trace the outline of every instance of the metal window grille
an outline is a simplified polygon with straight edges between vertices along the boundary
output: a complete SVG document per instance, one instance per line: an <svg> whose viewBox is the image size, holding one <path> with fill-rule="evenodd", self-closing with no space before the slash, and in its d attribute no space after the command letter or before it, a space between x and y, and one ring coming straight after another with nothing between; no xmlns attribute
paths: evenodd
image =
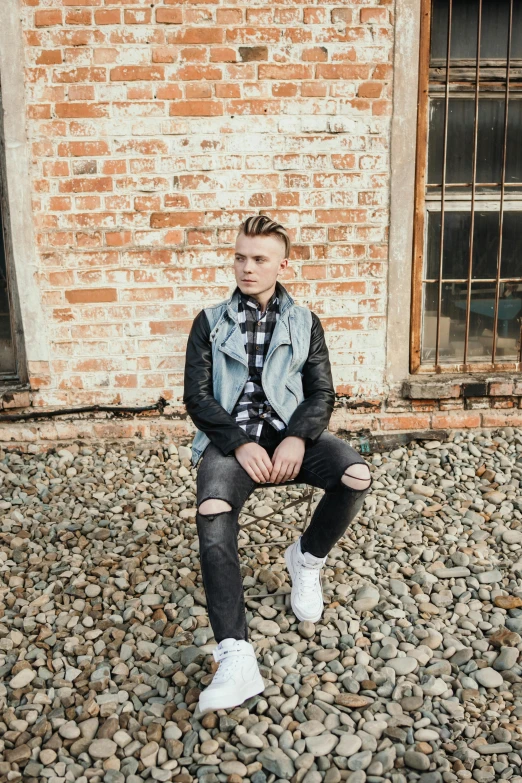
<svg viewBox="0 0 522 783"><path fill-rule="evenodd" d="M442 372L522 369L522 3L514 0L423 0L422 14L417 161L411 362L411 371Z"/></svg>

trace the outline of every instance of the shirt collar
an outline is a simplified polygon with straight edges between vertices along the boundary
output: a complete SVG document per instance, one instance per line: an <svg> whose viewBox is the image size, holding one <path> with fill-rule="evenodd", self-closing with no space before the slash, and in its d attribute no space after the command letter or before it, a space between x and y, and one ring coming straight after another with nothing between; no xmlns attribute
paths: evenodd
<svg viewBox="0 0 522 783"><path fill-rule="evenodd" d="M259 302L253 297L251 295L245 294L239 290L239 294L241 302L243 306L247 305L254 309L260 310L261 308ZM269 310L276 310L279 303L278 292L278 285L276 282L276 288L273 294L267 304L266 308L265 313Z"/></svg>

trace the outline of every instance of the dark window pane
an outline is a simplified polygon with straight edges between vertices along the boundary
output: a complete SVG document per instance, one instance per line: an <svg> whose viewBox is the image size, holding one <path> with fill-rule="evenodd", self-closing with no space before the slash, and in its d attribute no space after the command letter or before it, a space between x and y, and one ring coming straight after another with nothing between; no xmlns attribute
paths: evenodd
<svg viewBox="0 0 522 783"><path fill-rule="evenodd" d="M506 183L515 182L522 182L522 146L521 142L522 132L522 99L512 98L509 100L508 113L508 130L506 160Z"/></svg>
<svg viewBox="0 0 522 783"><path fill-rule="evenodd" d="M481 46L481 60L505 60L507 56L509 14L510 0L483 0L482 7ZM479 4L478 0L452 0L452 24L450 61L462 59L476 59L477 51L478 14ZM447 50L448 0L433 0L431 43L431 61L445 61ZM512 47L511 58L522 57L522 10L520 0L514 0L513 7Z"/></svg>
<svg viewBox="0 0 522 783"><path fill-rule="evenodd" d="M442 278L468 278L469 260L470 213L449 211L444 214L444 238ZM427 254L427 272L426 277L431 280L439 277L440 234L441 224L441 212L430 211L428 215Z"/></svg>
<svg viewBox="0 0 522 783"><path fill-rule="evenodd" d="M471 224L471 213L462 211L447 211L444 217L443 279L467 278L469 263L469 243ZM496 278L499 246L500 211L476 211L474 225L473 260L472 279ZM501 268L500 278L522 277L522 213L509 210L504 212ZM441 212L430 211L428 215L426 265L426 278L436 280L439 276L440 232Z"/></svg>
<svg viewBox="0 0 522 783"><path fill-rule="evenodd" d="M519 212L509 211L504 213L503 219L502 246L501 277L505 278L522 277L522 214Z"/></svg>
<svg viewBox="0 0 522 783"><path fill-rule="evenodd" d="M462 361L465 329L465 311L458 307L457 303L466 299L466 284L442 284L439 347L439 363L453 363ZM425 283L422 337L421 356L424 363L434 364L436 355L436 341L437 319L438 283Z"/></svg>
<svg viewBox="0 0 522 783"><path fill-rule="evenodd" d="M441 304L439 355L440 363L462 363L464 359L467 299L467 283L442 283ZM468 362L490 362L492 353L495 297L495 283L473 283L471 289L468 350ZM515 359L520 348L520 318L522 314L522 284L501 284L498 311L497 350L497 360ZM424 286L424 304L421 353L423 363L433 364L435 360L435 350L437 315L438 284L431 283Z"/></svg>
<svg viewBox="0 0 522 783"><path fill-rule="evenodd" d="M504 98L479 98L476 183L501 183L503 143L504 139L505 103ZM471 183L473 158L475 103L473 99L451 98L448 107L448 131L446 177L447 183ZM442 183L442 172L445 104L441 97L430 100L430 107L428 169L428 183ZM522 182L522 145L520 141L522 134L522 99L510 99L508 115L508 135L506 159L506 182Z"/></svg>

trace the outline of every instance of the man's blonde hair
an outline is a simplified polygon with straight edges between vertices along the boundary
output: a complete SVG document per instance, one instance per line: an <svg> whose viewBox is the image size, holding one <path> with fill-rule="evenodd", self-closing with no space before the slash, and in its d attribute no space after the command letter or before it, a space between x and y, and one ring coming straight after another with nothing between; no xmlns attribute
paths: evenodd
<svg viewBox="0 0 522 783"><path fill-rule="evenodd" d="M285 228L280 224L265 215L255 215L247 218L241 225L238 233L249 237L275 235L285 244L285 258L289 258L291 247L291 241Z"/></svg>

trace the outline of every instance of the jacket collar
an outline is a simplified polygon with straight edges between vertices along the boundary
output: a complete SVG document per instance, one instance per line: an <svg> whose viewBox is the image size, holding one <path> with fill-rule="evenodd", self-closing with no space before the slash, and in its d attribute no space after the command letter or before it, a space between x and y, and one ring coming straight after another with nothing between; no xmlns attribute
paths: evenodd
<svg viewBox="0 0 522 783"><path fill-rule="evenodd" d="M281 314L294 303L293 299L284 287L277 280L276 285L276 291L279 298L279 310ZM236 322L238 321L238 306L240 293L240 289L236 285L236 287L230 298L227 300L226 305L227 312L232 320Z"/></svg>

